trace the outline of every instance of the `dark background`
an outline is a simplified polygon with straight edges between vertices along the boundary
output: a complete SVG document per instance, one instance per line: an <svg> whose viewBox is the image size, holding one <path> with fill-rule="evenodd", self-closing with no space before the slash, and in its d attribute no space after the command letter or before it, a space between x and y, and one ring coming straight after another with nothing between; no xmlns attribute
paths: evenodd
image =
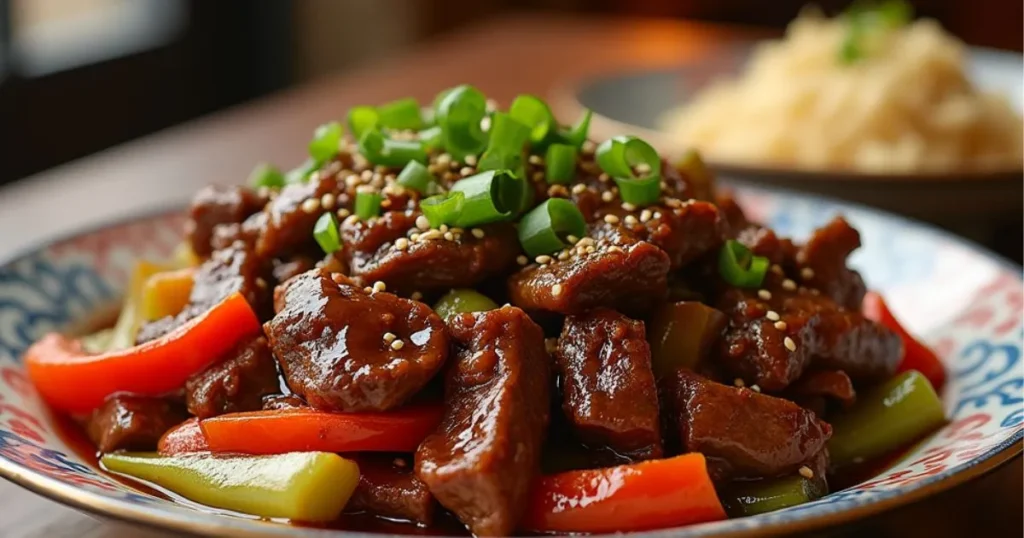
<svg viewBox="0 0 1024 538"><path fill-rule="evenodd" d="M314 78L359 67L479 20L522 10L572 12L585 16L659 16L781 28L799 12L803 0L298 0L0 0L0 149L0 184L8 182L175 124ZM971 44L1021 50L1021 2L1013 0L914 0L918 14L937 18L951 31ZM817 2L827 13L839 12L848 1L828 0Z"/></svg>

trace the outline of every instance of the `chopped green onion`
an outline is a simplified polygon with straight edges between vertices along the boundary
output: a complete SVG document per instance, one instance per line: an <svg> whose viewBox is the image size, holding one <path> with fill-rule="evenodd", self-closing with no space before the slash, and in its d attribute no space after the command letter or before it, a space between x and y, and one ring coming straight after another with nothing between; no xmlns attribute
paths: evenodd
<svg viewBox="0 0 1024 538"><path fill-rule="evenodd" d="M424 146L425 149L430 150L442 147L442 129L438 126L434 126L423 130L419 131L418 136L420 141Z"/></svg>
<svg viewBox="0 0 1024 538"><path fill-rule="evenodd" d="M507 219L520 210L523 198L522 190L526 187L525 182L507 170L490 170L462 179L452 185L451 191L464 193L465 198L461 212L452 224L461 227L468 227Z"/></svg>
<svg viewBox="0 0 1024 538"><path fill-rule="evenodd" d="M482 152L487 142L487 138L481 127L481 121L486 115L486 99L481 92L469 85L461 85L449 91L440 101L437 107L436 122L441 127L443 144L448 153L456 160L463 160L466 155L477 155Z"/></svg>
<svg viewBox="0 0 1024 538"><path fill-rule="evenodd" d="M435 188L434 178L423 164L416 161L410 161L403 169L397 177L397 183L404 187L412 189L418 192L422 195L429 194L433 188Z"/></svg>
<svg viewBox="0 0 1024 538"><path fill-rule="evenodd" d="M360 140L365 132L376 127L379 121L379 115L377 109L371 106L358 106L349 110L347 118L348 126L353 136L356 140Z"/></svg>
<svg viewBox="0 0 1024 538"><path fill-rule="evenodd" d="M316 161L320 163L325 162L338 153L343 131L342 126L337 122L331 122L322 125L317 128L311 141L308 146L308 150L311 157Z"/></svg>
<svg viewBox="0 0 1024 538"><path fill-rule="evenodd" d="M462 192L451 192L438 195L425 199L420 202L420 208L432 227L437 228L444 224L453 224L462 212L465 196Z"/></svg>
<svg viewBox="0 0 1024 538"><path fill-rule="evenodd" d="M508 115L530 128L530 138L533 142L538 143L544 140L556 125L555 119L548 105L538 97L530 95L519 95L512 103L509 108Z"/></svg>
<svg viewBox="0 0 1024 538"><path fill-rule="evenodd" d="M477 167L478 171L501 170L509 170L521 178L525 175L525 169L523 163L523 149L530 136L530 128L505 113L497 112L492 117L491 128L489 132L490 141L487 149L479 160Z"/></svg>
<svg viewBox="0 0 1024 538"><path fill-rule="evenodd" d="M341 249L341 242L338 229L338 223L333 212L329 211L321 215L316 222L313 232L314 238L322 249L327 254L331 254Z"/></svg>
<svg viewBox="0 0 1024 538"><path fill-rule="evenodd" d="M548 183L555 184L568 184L576 177L576 170L577 150L575 146L555 143L549 146L546 153L546 179Z"/></svg>
<svg viewBox="0 0 1024 538"><path fill-rule="evenodd" d="M397 167L406 165L409 161L415 161L423 163L427 162L427 155L422 143L418 141L402 141L389 139L383 135L379 129L374 128L364 133L359 142L359 151L370 162L377 165L392 166Z"/></svg>
<svg viewBox="0 0 1024 538"><path fill-rule="evenodd" d="M768 258L760 256L753 256L750 250L741 243L735 240L727 240L720 251L718 265L721 276L731 285L743 288L755 288L760 286L763 281L769 266Z"/></svg>
<svg viewBox="0 0 1024 538"><path fill-rule="evenodd" d="M357 192L355 200L355 214L362 220L367 220L373 217L379 216L381 212L381 203L384 197L380 194L375 192Z"/></svg>
<svg viewBox="0 0 1024 538"><path fill-rule="evenodd" d="M376 109L379 116L379 125L386 128L394 130L420 130L424 125L420 107L416 99L410 98L405 98L382 105Z"/></svg>
<svg viewBox="0 0 1024 538"><path fill-rule="evenodd" d="M595 154L598 165L607 173L614 178L619 187L623 201L640 206L649 205L657 201L660 195L661 160L656 150L644 141L634 136L617 136L603 142L597 149ZM639 177L634 168L647 167Z"/></svg>
<svg viewBox="0 0 1024 538"><path fill-rule="evenodd" d="M584 237L586 230L586 224L582 214L575 204L565 199L559 198L550 198L533 209L521 218L518 228L518 235L520 243L527 254L532 257L553 253L567 246L565 236L572 235L579 237Z"/></svg>
<svg viewBox="0 0 1024 538"><path fill-rule="evenodd" d="M455 314L477 312L482 312L497 309L498 305L488 297L472 289L465 288L461 289L453 289L442 297L433 305L433 309L443 320Z"/></svg>
<svg viewBox="0 0 1024 538"><path fill-rule="evenodd" d="M285 176L275 167L267 163L261 163L254 168L249 177L249 183L254 187L261 187L276 188L284 186L286 182Z"/></svg>
<svg viewBox="0 0 1024 538"><path fill-rule="evenodd" d="M286 175L285 181L289 184L298 183L307 181L309 177L319 166L319 164L311 158L309 158L297 167L289 171Z"/></svg>
<svg viewBox="0 0 1024 538"><path fill-rule="evenodd" d="M913 19L913 6L904 0L888 0L880 2L856 1L842 14L847 26L847 33L841 42L838 54L840 62L846 64L853 64L867 56L865 49L867 39L872 34L906 25Z"/></svg>
<svg viewBox="0 0 1024 538"><path fill-rule="evenodd" d="M580 148L587 139L589 132L589 128L592 117L592 111L587 109L581 118L569 131L562 133L562 138L568 143L578 148Z"/></svg>

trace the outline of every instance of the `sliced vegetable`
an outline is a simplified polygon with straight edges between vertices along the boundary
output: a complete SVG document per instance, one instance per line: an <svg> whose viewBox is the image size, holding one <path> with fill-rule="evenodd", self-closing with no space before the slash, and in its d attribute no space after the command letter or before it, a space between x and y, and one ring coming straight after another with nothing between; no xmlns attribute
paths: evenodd
<svg viewBox="0 0 1024 538"><path fill-rule="evenodd" d="M141 306L142 318L151 321L179 314L188 304L194 281L195 268L187 266L187 268L157 273L146 280L142 294Z"/></svg>
<svg viewBox="0 0 1024 538"><path fill-rule="evenodd" d="M136 334L144 318L144 309L143 305L146 283L152 276L171 269L167 266L145 261L139 261L135 265L124 301L112 334L104 351L131 347L135 342Z"/></svg>
<svg viewBox="0 0 1024 538"><path fill-rule="evenodd" d="M568 200L560 198L549 198L523 216L518 225L518 235L520 243L524 250L529 256L533 257L558 251L568 245L567 236L583 237L586 232L586 225L584 217L576 205Z"/></svg>
<svg viewBox="0 0 1024 538"><path fill-rule="evenodd" d="M518 177L523 178L523 148L530 138L530 128L505 113L497 112L492 117L491 129L489 131L489 141L487 149L479 160L477 167L479 171L499 170L504 169L513 171Z"/></svg>
<svg viewBox="0 0 1024 538"><path fill-rule="evenodd" d="M440 421L442 410L440 405L424 405L380 413L335 413L304 409L269 410L222 415L201 421L200 426L213 453L270 454L303 451L348 452L413 452L427 435L431 433Z"/></svg>
<svg viewBox="0 0 1024 538"><path fill-rule="evenodd" d="M418 130L424 127L424 123L421 113L421 109L419 104L415 98L405 98L387 103L377 108L377 112L379 116L379 125L386 128L394 130Z"/></svg>
<svg viewBox="0 0 1024 538"><path fill-rule="evenodd" d="M419 131L418 136L420 141L426 150L433 150L441 147L443 143L442 130L439 126L433 126L420 131Z"/></svg>
<svg viewBox="0 0 1024 538"><path fill-rule="evenodd" d="M567 472L541 478L533 491L521 526L532 531L548 533L613 533L672 527L724 519L725 513L707 471L704 457L697 452L685 455L608 468Z"/></svg>
<svg viewBox="0 0 1024 538"><path fill-rule="evenodd" d="M367 191L360 191L356 193L355 204L355 213L360 219L365 220L381 215L381 204L383 197L380 193Z"/></svg>
<svg viewBox="0 0 1024 538"><path fill-rule="evenodd" d="M161 456L153 453L116 453L102 455L100 462L106 470L150 482L201 504L267 518L281 518L311 522L329 522L339 516L359 482L359 469L356 463L335 454L311 452L255 457L213 457L206 455Z"/></svg>
<svg viewBox="0 0 1024 538"><path fill-rule="evenodd" d="M744 288L756 288L760 286L767 272L770 263L767 258L760 256L753 256L750 250L737 240L727 240L720 250L718 264L719 272L725 281L734 286Z"/></svg>
<svg viewBox="0 0 1024 538"><path fill-rule="evenodd" d="M878 457L907 445L942 425L946 421L942 403L929 381L918 371L908 371L896 376L866 393L860 393L854 406L831 418L834 433L828 443L832 465L837 468Z"/></svg>
<svg viewBox="0 0 1024 538"><path fill-rule="evenodd" d="M323 163L335 156L339 151L343 133L343 129L340 123L336 122L329 122L318 127L314 133L314 137L309 144L308 149L310 155L312 159L319 163Z"/></svg>
<svg viewBox="0 0 1024 538"><path fill-rule="evenodd" d="M946 377L946 372L942 363L932 350L923 344L903 328L899 322L893 315L881 295L875 292L869 292L865 295L862 305L862 311L864 316L896 332L902 340L904 351L903 359L897 369L897 373L913 370L920 372L929 380L936 391L940 391L944 384Z"/></svg>
<svg viewBox="0 0 1024 538"><path fill-rule="evenodd" d="M236 292L211 309L164 336L141 345L92 356L84 352L79 342L57 333L47 334L28 349L25 356L25 364L30 378L43 399L57 410L75 413L89 412L99 406L111 394L125 392L139 395L160 396L181 388L189 377L203 370L232 348L242 339L259 333L261 329L259 320L243 296Z"/></svg>
<svg viewBox="0 0 1024 538"><path fill-rule="evenodd" d="M416 161L410 161L403 169L398 176L396 181L399 185L417 191L422 195L426 195L434 192L437 187L433 176L424 165Z"/></svg>
<svg viewBox="0 0 1024 538"><path fill-rule="evenodd" d="M656 150L644 141L634 136L616 136L604 142L596 148L595 157L600 168L614 179L620 190L620 195L624 201L638 206L649 205L656 202L660 196L661 188L661 160Z"/></svg>
<svg viewBox="0 0 1024 538"><path fill-rule="evenodd" d="M193 417L181 423L163 434L158 443L158 452L165 455L182 454L198 452L209 452L209 445L200 427L198 418Z"/></svg>
<svg viewBox="0 0 1024 538"><path fill-rule="evenodd" d="M727 320L724 313L694 300L665 304L656 312L647 326L647 339L650 344L652 368L656 377L661 378L681 368L693 369L707 356L722 333Z"/></svg>
<svg viewBox="0 0 1024 538"><path fill-rule="evenodd" d="M472 226L510 219L518 209L522 198L522 189L526 188L525 182L506 170L490 170L460 180L451 186L451 192L461 192L465 196L461 211L453 222L454 225L467 228Z"/></svg>
<svg viewBox="0 0 1024 538"><path fill-rule="evenodd" d="M286 182L285 176L273 165L266 163L260 163L254 168L249 177L249 184L256 188L262 187L275 188L283 187Z"/></svg>
<svg viewBox="0 0 1024 538"><path fill-rule="evenodd" d="M426 163L428 158L425 148L422 142L414 140L394 140L386 137L379 129L374 128L366 131L359 140L359 151L367 160L376 165L399 167L405 166L410 161Z"/></svg>
<svg viewBox="0 0 1024 538"><path fill-rule="evenodd" d="M568 131L560 133L560 139L567 143L576 147L580 148L587 139L589 132L589 128L592 117L592 110L586 109L582 117Z"/></svg>
<svg viewBox="0 0 1024 538"><path fill-rule="evenodd" d="M448 153L456 160L462 160L468 155L479 155L484 149L487 143L487 137L480 125L487 112L486 98L480 91L470 85L461 85L446 91L436 104L435 122L441 127L443 144Z"/></svg>
<svg viewBox="0 0 1024 538"><path fill-rule="evenodd" d="M439 299L433 306L433 310L443 319L457 313L480 312L497 309L498 305L488 297L472 289L453 289Z"/></svg>
<svg viewBox="0 0 1024 538"><path fill-rule="evenodd" d="M360 140L367 131L377 127L379 120L379 115L377 109L371 106L357 106L349 110L347 117L347 122L349 129L356 140Z"/></svg>
<svg viewBox="0 0 1024 538"><path fill-rule="evenodd" d="M577 147L570 145L556 143L549 146L547 150L545 162L546 166L546 179L549 184L566 184L570 183L575 179L576 175Z"/></svg>
<svg viewBox="0 0 1024 538"><path fill-rule="evenodd" d="M444 194L436 195L428 198L421 201L420 208L432 227L437 228L444 224L453 224L461 213L465 199L465 195L461 192L450 192Z"/></svg>
<svg viewBox="0 0 1024 538"><path fill-rule="evenodd" d="M543 141L556 126L556 121L548 105L538 97L531 95L520 95L515 98L509 108L508 115L522 124L528 127L530 140L536 143Z"/></svg>
<svg viewBox="0 0 1024 538"><path fill-rule="evenodd" d="M331 254L341 249L341 243L337 220L333 212L329 211L321 215L316 222L314 227L313 234L316 241L323 251L327 254ZM365 193L357 193L356 205L357 209L357 214L359 214L359 195ZM377 205L379 209L379 199Z"/></svg>
<svg viewBox="0 0 1024 538"><path fill-rule="evenodd" d="M741 517L761 514L810 502L823 496L827 493L822 486L823 482L797 475L784 477L745 482L734 482L724 488L720 497L726 511L730 517Z"/></svg>
<svg viewBox="0 0 1024 538"><path fill-rule="evenodd" d="M311 174L319 168L318 162L312 159L308 159L297 167L289 171L286 175L286 183L290 184L299 183L307 181Z"/></svg>

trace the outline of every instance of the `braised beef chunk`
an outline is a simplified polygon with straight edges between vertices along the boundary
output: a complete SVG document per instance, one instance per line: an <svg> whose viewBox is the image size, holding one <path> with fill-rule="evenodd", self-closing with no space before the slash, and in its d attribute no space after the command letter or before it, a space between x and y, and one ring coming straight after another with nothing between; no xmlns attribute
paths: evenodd
<svg viewBox="0 0 1024 538"><path fill-rule="evenodd" d="M312 232L315 224L324 211L319 204L325 194L336 194L338 187L336 176L329 174L313 174L307 182L288 184L265 207L266 222L261 234L256 243L255 253L262 259L280 258L297 251L302 251L314 242ZM311 206L305 204L307 200L314 200L315 210L310 210Z"/></svg>
<svg viewBox="0 0 1024 538"><path fill-rule="evenodd" d="M155 450L159 439L167 430L187 419L186 415L179 405L163 399L124 395L116 395L107 399L102 406L93 411L86 423L86 432L102 453L110 452L116 450L131 450L142 451Z"/></svg>
<svg viewBox="0 0 1024 538"><path fill-rule="evenodd" d="M642 209L632 208L627 211L619 204L608 204L600 211L607 220L595 227L595 239L604 237L620 245L636 241L646 241L665 251L669 258L673 270L680 268L709 252L717 250L722 244L727 234L727 225L718 209L711 203L692 200L684 202L669 197L660 205Z"/></svg>
<svg viewBox="0 0 1024 538"><path fill-rule="evenodd" d="M787 264L794 257L796 249L791 240L778 237L772 229L756 225L751 225L739 230L737 240L752 251L752 255L766 257L772 264Z"/></svg>
<svg viewBox="0 0 1024 538"><path fill-rule="evenodd" d="M259 211L267 200L246 187L219 187L209 186L199 191L193 199L186 227L186 235L194 253L202 258L208 257L213 251L211 244L216 226L223 224L239 224L250 215Z"/></svg>
<svg viewBox="0 0 1024 538"><path fill-rule="evenodd" d="M263 326L272 351L277 358L289 387L314 408L331 411L381 411L398 407L419 391L441 367L448 355L448 340L442 320L422 303L401 298L386 292L369 292L357 287L338 283L321 271L314 270L292 278L275 291L276 315Z"/></svg>
<svg viewBox="0 0 1024 538"><path fill-rule="evenodd" d="M527 310L543 310L565 314L580 313L595 307L612 307L627 313L642 314L666 299L667 292L667 277L670 263L666 253L647 242L635 242L619 245L604 238L596 241L585 237L577 243L566 260L555 259L549 263L529 265L509 278L509 294L512 304Z"/></svg>
<svg viewBox="0 0 1024 538"><path fill-rule="evenodd" d="M275 282L282 283L293 277L316 268L317 260L309 256L302 255L298 255L287 260L275 260L272 271L272 275Z"/></svg>
<svg viewBox="0 0 1024 538"><path fill-rule="evenodd" d="M865 318L860 313L846 310L822 308L818 315L820 320L813 334L814 340L810 344L814 350L813 365L825 369L841 370L854 381L868 383L880 381L893 375L903 354L902 340L896 333L886 327ZM820 298L805 297L791 301L796 304L791 309L810 309L808 302L820 307Z"/></svg>
<svg viewBox="0 0 1024 538"><path fill-rule="evenodd" d="M802 283L820 290L840 305L855 311L859 311L866 291L866 287L859 273L847 267L846 262L850 253L861 245L859 233L841 217L836 217L826 225L816 230L806 244L796 252L795 259L797 265L813 272L806 272Z"/></svg>
<svg viewBox="0 0 1024 538"><path fill-rule="evenodd" d="M684 451L703 453L713 467L715 479L775 477L793 472L823 449L831 434L831 427L808 411L787 400L767 395L745 388L738 388L713 382L687 370L680 370L662 380L664 408Z"/></svg>
<svg viewBox="0 0 1024 538"><path fill-rule="evenodd" d="M515 261L520 249L515 229L512 225L505 223L482 226L473 230L447 229L448 237L439 230L425 231L416 228L417 213L392 211L369 221L346 221L341 228L344 250L349 262L351 276L361 285L371 285L377 281L383 282L391 289L404 293L438 291L461 287L471 287L490 277L505 274L516 266ZM482 237L476 237L472 232L483 233Z"/></svg>
<svg viewBox="0 0 1024 538"><path fill-rule="evenodd" d="M424 482L414 475L412 458L385 454L361 454L356 459L360 473L359 484L345 508L347 512L357 513L365 512L384 517L403 520L425 525L432 523L436 506L434 499Z"/></svg>
<svg viewBox="0 0 1024 538"><path fill-rule="evenodd" d="M642 322L630 319L612 310L601 308L567 318L555 353L555 363L561 376L563 399L562 407L566 417L582 441L593 446L604 446L637 459L658 458L662 454L658 409L658 395L651 367L651 355Z"/></svg>
<svg viewBox="0 0 1024 538"><path fill-rule="evenodd" d="M217 363L189 379L185 385L185 396L187 408L191 414L201 418L206 418L226 413L257 410L263 408L263 397L278 392L279 386L276 365L265 338L258 337L240 343Z"/></svg>
<svg viewBox="0 0 1024 538"><path fill-rule="evenodd" d="M442 505L451 511L477 535L507 535L513 531L524 509L529 486L538 473L541 449L549 417L550 399L550 365L542 331L522 310L510 306L490 311L449 317L449 327L457 352L446 376L444 417L437 430L421 444L416 454L416 473Z"/></svg>
<svg viewBox="0 0 1024 538"><path fill-rule="evenodd" d="M852 381L845 372L838 370L813 370L806 373L786 390L785 397L809 409L815 410L819 417L823 415L826 399L837 401L845 408L855 403L856 393Z"/></svg>

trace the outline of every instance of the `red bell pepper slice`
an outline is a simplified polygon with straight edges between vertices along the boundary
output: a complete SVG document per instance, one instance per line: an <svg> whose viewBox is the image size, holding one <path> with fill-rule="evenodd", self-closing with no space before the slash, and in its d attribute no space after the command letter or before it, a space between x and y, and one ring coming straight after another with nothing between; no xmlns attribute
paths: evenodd
<svg viewBox="0 0 1024 538"><path fill-rule="evenodd" d="M86 413L100 406L107 397L118 392L157 397L181 388L187 379L212 364L244 338L258 334L262 330L258 318L242 295L234 293L209 310L164 336L137 346L95 355L85 353L79 341L57 333L49 333L30 347L25 356L25 364L29 376L43 400L56 409L73 413Z"/></svg>
<svg viewBox="0 0 1024 538"><path fill-rule="evenodd" d="M911 370L916 370L925 376L929 381L934 389L938 392L944 384L946 377L946 373L942 363L933 351L907 332L893 315L881 295L876 292L868 292L865 296L862 306L862 312L865 317L882 325L896 332L902 340L904 349L904 355L897 369L897 373L901 373Z"/></svg>
<svg viewBox="0 0 1024 538"><path fill-rule="evenodd" d="M209 446L199 424L199 419L194 417L185 421L164 433L158 443L158 452L165 455L199 452L209 452Z"/></svg>
<svg viewBox="0 0 1024 538"><path fill-rule="evenodd" d="M413 452L427 435L433 432L440 421L443 410L440 405L430 404L377 413L337 413L306 409L267 410L227 414L199 421L200 435L195 432L196 427L187 422L180 425L181 431L173 430L162 439L160 451L167 454L205 450L215 453L231 453L253 455L265 455L292 452L315 451L340 453L353 452Z"/></svg>
<svg viewBox="0 0 1024 538"><path fill-rule="evenodd" d="M527 510L520 526L525 530L547 533L610 533L666 528L722 519L726 516L707 471L704 457L697 452L671 458L647 461L603 469L573 471L542 477L532 492Z"/></svg>

